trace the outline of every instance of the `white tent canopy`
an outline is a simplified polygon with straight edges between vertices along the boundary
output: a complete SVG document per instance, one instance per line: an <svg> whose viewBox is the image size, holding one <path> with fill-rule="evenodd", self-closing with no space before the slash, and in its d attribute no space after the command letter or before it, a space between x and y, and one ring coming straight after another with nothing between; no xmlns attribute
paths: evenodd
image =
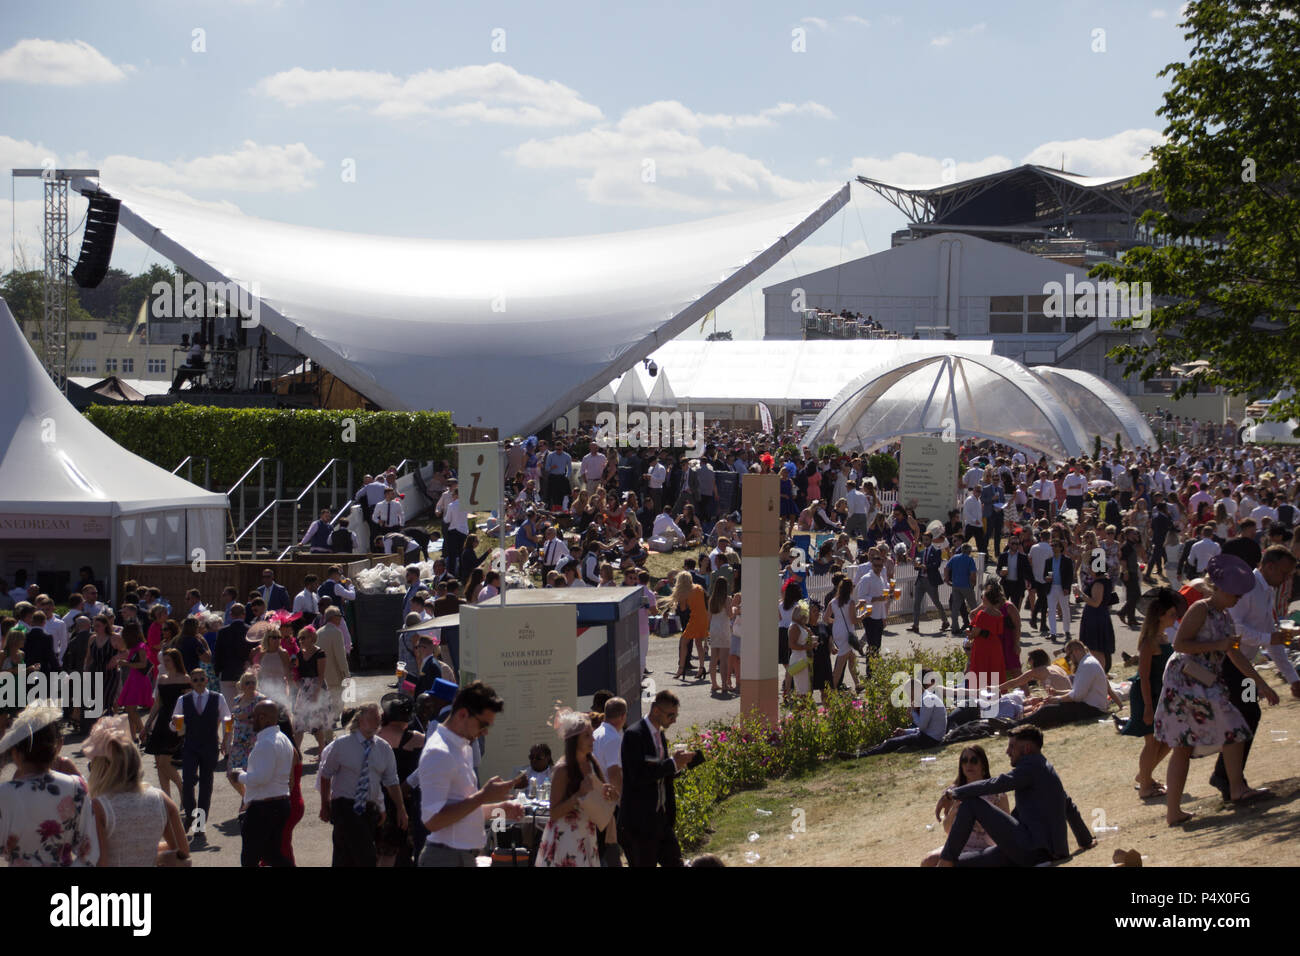
<svg viewBox="0 0 1300 956"><path fill-rule="evenodd" d="M98 537L111 539L111 564L190 562L194 548L203 548L210 561L223 556L228 506L226 495L206 491L123 449L76 411L50 379L19 329L6 303L0 298L0 354L7 356L0 390L0 538L14 539L27 527L26 538L40 540L45 532L56 538Z"/></svg>
<svg viewBox="0 0 1300 956"><path fill-rule="evenodd" d="M925 357L909 361L884 363L864 372L835 396L810 427L801 442L810 447L829 442L845 450L868 449L908 434L941 433L950 429L957 435L984 438L1062 458L1086 453L1089 439L1077 417L1047 385L1017 362L1001 356L954 355Z"/></svg>
<svg viewBox="0 0 1300 956"><path fill-rule="evenodd" d="M652 407L671 408L677 404L677 396L669 381L667 372L659 369L653 380L654 383L649 394L649 403Z"/></svg>
<svg viewBox="0 0 1300 956"><path fill-rule="evenodd" d="M614 404L632 407L638 407L647 405L649 396L637 375L630 371L623 375L614 391Z"/></svg>
<svg viewBox="0 0 1300 956"><path fill-rule="evenodd" d="M670 374L675 397L679 403L733 405L761 402L781 406L796 405L802 400L829 400L866 369L881 364L895 364L917 358L950 355L992 355L992 340L870 340L866 339L794 341L768 340L707 341L679 339L665 344L649 355L659 368L656 381Z"/></svg>
<svg viewBox="0 0 1300 956"><path fill-rule="evenodd" d="M1088 435L1100 435L1104 446L1113 447L1116 433L1122 433L1128 448L1156 447L1155 437L1146 421L1133 403L1106 380L1085 371L1047 366L1035 366L1030 370L1062 398L1079 419Z"/></svg>
<svg viewBox="0 0 1300 956"><path fill-rule="evenodd" d="M762 273L823 224L849 200L848 184L830 196L806 197L699 222L605 235L529 241L464 241L408 239L343 233L259 220L237 212L110 185L103 188L122 202L119 221L124 227L200 282L235 282L258 297L260 324L385 409L448 409L459 424L497 426L503 434L525 433L550 421L686 329ZM92 180L76 180L78 190L96 189Z"/></svg>

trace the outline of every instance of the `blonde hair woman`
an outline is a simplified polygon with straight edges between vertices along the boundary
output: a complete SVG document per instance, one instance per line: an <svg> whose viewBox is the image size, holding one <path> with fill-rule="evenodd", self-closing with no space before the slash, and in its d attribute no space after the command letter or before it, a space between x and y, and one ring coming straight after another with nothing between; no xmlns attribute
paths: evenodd
<svg viewBox="0 0 1300 956"><path fill-rule="evenodd" d="M82 751L89 758L88 785L100 846L99 867L151 867L157 865L188 865L189 849L179 811L174 801L160 790L144 784L142 756L132 741L129 720L125 717L104 717L95 724Z"/></svg>
<svg viewBox="0 0 1300 956"><path fill-rule="evenodd" d="M687 653L691 640L695 641L700 663L699 677L704 678L706 667L703 649L704 640L709 630L709 615L703 587L695 583L689 571L682 571L677 576L672 596L673 602L679 613L685 609L688 617L679 642L679 668L674 677L685 680Z"/></svg>
<svg viewBox="0 0 1300 956"><path fill-rule="evenodd" d="M811 694L811 677L812 653L816 644L816 635L808 626L810 606L808 601L802 600L794 607L788 631L790 654L787 671L793 679L795 692L801 696Z"/></svg>

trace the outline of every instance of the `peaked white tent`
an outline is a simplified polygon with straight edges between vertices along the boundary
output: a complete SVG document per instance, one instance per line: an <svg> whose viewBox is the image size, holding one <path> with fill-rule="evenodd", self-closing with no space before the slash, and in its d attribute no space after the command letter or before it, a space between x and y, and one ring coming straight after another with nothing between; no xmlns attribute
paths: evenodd
<svg viewBox="0 0 1300 956"><path fill-rule="evenodd" d="M648 395L637 374L632 370L623 375L614 390L614 405L624 405L630 408L645 406L648 401Z"/></svg>
<svg viewBox="0 0 1300 956"><path fill-rule="evenodd" d="M0 377L0 551L13 563L17 554L32 554L47 560L56 550L68 556L79 547L107 553L111 571L123 563L188 563L194 558L193 549L201 547L209 560L219 560L224 552L228 506L226 495L204 490L123 449L78 413L53 383L24 339L7 304L0 298L0 355L4 355L4 375Z"/></svg>
<svg viewBox="0 0 1300 956"><path fill-rule="evenodd" d="M830 197L822 194L693 223L605 235L529 241L421 240L341 233L255 219L239 213L105 184L104 190L122 201L119 224L201 282L234 282L258 298L260 324L385 409L448 409L458 424L497 426L503 434L526 433L554 419L690 326L766 270L830 218L849 200L847 183ZM99 188L92 180L78 179L75 187L84 191Z"/></svg>
<svg viewBox="0 0 1300 956"><path fill-rule="evenodd" d="M649 403L651 407L673 408L677 403L677 396L669 382L667 371L659 370L653 380L654 383L649 393Z"/></svg>

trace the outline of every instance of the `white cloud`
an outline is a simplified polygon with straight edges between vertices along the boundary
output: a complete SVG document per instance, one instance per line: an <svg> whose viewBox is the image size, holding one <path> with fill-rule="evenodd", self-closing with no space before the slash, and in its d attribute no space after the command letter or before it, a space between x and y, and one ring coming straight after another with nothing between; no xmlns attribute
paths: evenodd
<svg viewBox="0 0 1300 956"><path fill-rule="evenodd" d="M324 164L303 143L260 146L252 141L245 141L239 148L229 153L166 162L123 155L108 156L102 162L103 182L110 187L115 182L123 185L151 187L156 190L185 189L252 192L297 191L313 187L312 173Z"/></svg>
<svg viewBox="0 0 1300 956"><path fill-rule="evenodd" d="M345 107L368 103L375 115L390 118L419 116L510 125L544 127L601 120L600 108L584 101L577 92L557 82L526 75L500 62L441 70L427 70L405 77L374 71L332 70L311 71L298 67L264 78L255 86L256 91L291 107L317 103L335 103Z"/></svg>
<svg viewBox="0 0 1300 956"><path fill-rule="evenodd" d="M828 21L823 18L810 16L801 18L800 22L815 25L821 30L826 30L828 26Z"/></svg>
<svg viewBox="0 0 1300 956"><path fill-rule="evenodd" d="M949 46L959 37L966 37L981 34L986 30L986 24L981 22L973 25L932 37L930 41L931 46L941 48Z"/></svg>
<svg viewBox="0 0 1300 956"><path fill-rule="evenodd" d="M855 15L847 15L842 18L845 22L852 23L870 28L870 21L862 17Z"/></svg>
<svg viewBox="0 0 1300 956"><path fill-rule="evenodd" d="M1060 168L1062 152L1066 171L1089 176L1124 176L1143 171L1152 165L1148 152L1152 147L1164 142L1163 134L1155 130L1146 128L1126 130L1101 139L1080 139L1047 142L1032 150L1021 162Z"/></svg>
<svg viewBox="0 0 1300 956"><path fill-rule="evenodd" d="M835 184L793 180L776 174L760 161L736 151L706 143L699 134L709 131L770 127L776 117L800 114L832 119L831 111L817 103L781 104L753 114L700 114L675 101L663 101L627 110L616 124L599 126L580 133L526 142L508 152L520 166L542 169L574 169L583 173L577 181L590 202L674 209L692 213L704 213L739 207L752 199L792 197Z"/></svg>
<svg viewBox="0 0 1300 956"><path fill-rule="evenodd" d="M1149 15L1151 19L1156 19L1158 20L1166 18L1167 14L1165 10L1156 8L1149 11Z"/></svg>
<svg viewBox="0 0 1300 956"><path fill-rule="evenodd" d="M91 45L81 40L66 42L31 38L22 40L0 54L0 80L42 85L69 86L118 82L126 78L127 73L134 69L128 65L117 66Z"/></svg>

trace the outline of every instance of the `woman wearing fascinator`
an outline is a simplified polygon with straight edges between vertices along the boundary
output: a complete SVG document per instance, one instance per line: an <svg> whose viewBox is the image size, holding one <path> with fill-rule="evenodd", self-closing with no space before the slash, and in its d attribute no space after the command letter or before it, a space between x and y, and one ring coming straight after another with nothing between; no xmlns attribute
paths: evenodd
<svg viewBox="0 0 1300 956"><path fill-rule="evenodd" d="M100 718L93 727L83 749L83 755L89 759L89 787L100 850L99 865L120 867L189 866L189 847L176 803L159 789L145 784L143 761L139 750L132 741L129 720L126 716Z"/></svg>
<svg viewBox="0 0 1300 956"><path fill-rule="evenodd" d="M619 791L607 782L598 764L592 757L593 731L590 717L584 713L563 709L555 718L555 729L564 742L565 755L555 766L552 773L550 819L543 834L535 864L539 867L595 867L600 866L597 841L598 831L606 826L619 799Z"/></svg>

